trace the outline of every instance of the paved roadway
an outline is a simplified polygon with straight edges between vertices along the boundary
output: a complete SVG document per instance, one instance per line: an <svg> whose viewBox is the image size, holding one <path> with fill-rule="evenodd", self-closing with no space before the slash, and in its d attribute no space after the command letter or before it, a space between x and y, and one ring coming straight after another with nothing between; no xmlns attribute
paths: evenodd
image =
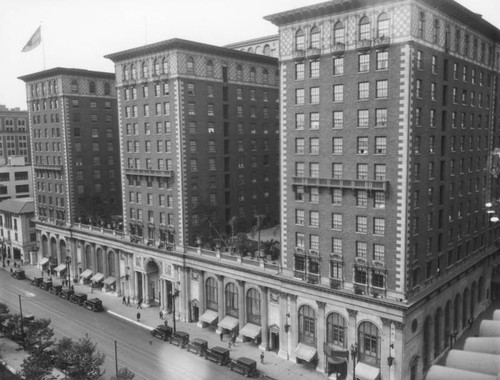
<svg viewBox="0 0 500 380"><path fill-rule="evenodd" d="M187 351L152 337L148 330L141 328L108 313L95 313L56 296L44 290L31 286L29 280L14 280L8 272L0 271L0 301L8 305L12 313L19 313L19 293L21 297L23 314L32 314L39 318L51 318L51 326L54 330L56 339L66 336L75 340L88 334L91 340L97 344L97 349L106 355L106 360L103 368L106 370L106 379L115 373L115 360L114 341L117 341L119 367L127 367L136 374L134 380L180 379L195 380L226 379L241 379L242 376L238 374Z"/></svg>

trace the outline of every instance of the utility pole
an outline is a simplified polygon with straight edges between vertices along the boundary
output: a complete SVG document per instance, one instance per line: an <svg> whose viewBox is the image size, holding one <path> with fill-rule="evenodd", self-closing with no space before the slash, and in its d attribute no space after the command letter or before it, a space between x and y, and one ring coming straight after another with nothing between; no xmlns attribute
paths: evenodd
<svg viewBox="0 0 500 380"><path fill-rule="evenodd" d="M114 341L115 349L115 363L116 377L118 380L118 366L117 349L117 340Z"/></svg>
<svg viewBox="0 0 500 380"><path fill-rule="evenodd" d="M24 325L22 309L21 296L22 295L19 295L19 299L20 315L20 324L21 332L22 346L24 349L25 345L24 330Z"/></svg>

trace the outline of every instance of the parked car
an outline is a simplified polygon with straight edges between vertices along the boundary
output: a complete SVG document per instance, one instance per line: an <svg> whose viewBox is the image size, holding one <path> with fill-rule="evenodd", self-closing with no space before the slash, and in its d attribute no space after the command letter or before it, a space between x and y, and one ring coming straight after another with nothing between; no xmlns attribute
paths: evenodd
<svg viewBox="0 0 500 380"><path fill-rule="evenodd" d="M49 292L53 294L58 295L61 293L62 289L62 285L53 285L49 290Z"/></svg>
<svg viewBox="0 0 500 380"><path fill-rule="evenodd" d="M161 339L165 341L169 339L171 335L173 330L172 327L167 326L163 325L158 325L156 328L151 331L151 334L155 337Z"/></svg>
<svg viewBox="0 0 500 380"><path fill-rule="evenodd" d="M233 371L237 372L247 377L256 377L258 374L256 361L245 357L241 357L235 360L233 358L228 365L229 369Z"/></svg>
<svg viewBox="0 0 500 380"><path fill-rule="evenodd" d="M74 290L68 289L61 289L61 292L59 294L60 297L66 299L66 300L70 300L71 296L74 294Z"/></svg>
<svg viewBox="0 0 500 380"><path fill-rule="evenodd" d="M11 276L14 278L18 279L18 280L27 278L26 277L25 275L25 271L21 269L17 268L11 272Z"/></svg>
<svg viewBox="0 0 500 380"><path fill-rule="evenodd" d="M193 338L195 339L190 340L187 346L187 350L192 352L200 356L204 355L206 350L208 347L208 343L206 340L198 338Z"/></svg>
<svg viewBox="0 0 500 380"><path fill-rule="evenodd" d="M79 305L79 306L83 306L84 303L87 299L87 295L82 293L75 293L71 295L70 300L72 302Z"/></svg>
<svg viewBox="0 0 500 380"><path fill-rule="evenodd" d="M32 285L39 287L40 285L43 281L43 277L34 277L31 282L31 286Z"/></svg>
<svg viewBox="0 0 500 380"><path fill-rule="evenodd" d="M180 348L184 348L189 342L189 334L185 332L180 331L176 331L171 334L169 341L172 344L178 345Z"/></svg>
<svg viewBox="0 0 500 380"><path fill-rule="evenodd" d="M230 361L230 352L228 349L217 346L212 348L208 348L205 352L205 359L215 362L219 365L227 365Z"/></svg>
<svg viewBox="0 0 500 380"><path fill-rule="evenodd" d="M46 290L50 290L50 289L52 286L53 282L51 281L44 281L42 282L41 282L39 286L40 288L41 289Z"/></svg>
<svg viewBox="0 0 500 380"><path fill-rule="evenodd" d="M93 299L89 299L83 302L83 306L87 309L91 310L95 312L103 311L104 309L102 303L102 301L98 298L91 298Z"/></svg>

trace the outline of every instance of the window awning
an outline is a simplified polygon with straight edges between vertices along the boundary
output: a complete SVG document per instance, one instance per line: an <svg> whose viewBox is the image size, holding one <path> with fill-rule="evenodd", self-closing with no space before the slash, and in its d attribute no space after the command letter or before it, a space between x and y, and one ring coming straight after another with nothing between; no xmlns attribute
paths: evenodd
<svg viewBox="0 0 500 380"><path fill-rule="evenodd" d="M307 362L309 362L313 359L317 352L316 348L307 345L300 342L294 352L297 358L301 359Z"/></svg>
<svg viewBox="0 0 500 380"><path fill-rule="evenodd" d="M238 319L230 316L226 316L218 323L218 327L220 327L231 331L235 329L238 325L239 321Z"/></svg>
<svg viewBox="0 0 500 380"><path fill-rule="evenodd" d="M251 339L255 339L261 332L261 326L250 323L248 323L240 330L240 334L246 337Z"/></svg>
<svg viewBox="0 0 500 380"><path fill-rule="evenodd" d="M41 265L42 266L48 263L49 262L49 258L45 257L41 259L38 263L38 265Z"/></svg>
<svg viewBox="0 0 500 380"><path fill-rule="evenodd" d="M97 272L91 279L92 282L99 282L103 280L104 276L102 273Z"/></svg>
<svg viewBox="0 0 500 380"><path fill-rule="evenodd" d="M215 321L218 317L218 313L215 311L208 309L207 309L204 314L200 316L199 320L206 323L211 324L215 322Z"/></svg>
<svg viewBox="0 0 500 380"><path fill-rule="evenodd" d="M356 373L356 377L360 379L361 380L375 380L379 378L380 373L380 369L369 365L362 362L358 362L355 369Z"/></svg>
<svg viewBox="0 0 500 380"><path fill-rule="evenodd" d="M58 265L54 270L57 272L60 272L64 270L66 270L66 264L62 264Z"/></svg>
<svg viewBox="0 0 500 380"><path fill-rule="evenodd" d="M92 269L87 269L79 275L81 276L79 277L82 277L84 279L89 279L92 275Z"/></svg>
<svg viewBox="0 0 500 380"><path fill-rule="evenodd" d="M104 284L107 285L111 285L115 283L116 281L115 277L109 276L111 277L107 277L104 281Z"/></svg>

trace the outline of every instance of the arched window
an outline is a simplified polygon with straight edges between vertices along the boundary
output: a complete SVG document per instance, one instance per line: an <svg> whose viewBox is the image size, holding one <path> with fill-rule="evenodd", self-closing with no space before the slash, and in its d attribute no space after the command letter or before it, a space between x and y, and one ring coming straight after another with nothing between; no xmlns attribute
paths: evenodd
<svg viewBox="0 0 500 380"><path fill-rule="evenodd" d="M338 21L334 26L334 31L333 40L334 44L344 44L345 42L345 29L344 24L340 21Z"/></svg>
<svg viewBox="0 0 500 380"><path fill-rule="evenodd" d="M96 92L96 87L95 82L91 81L89 83L89 93L91 94L95 94Z"/></svg>
<svg viewBox="0 0 500 380"><path fill-rule="evenodd" d="M130 78L130 73L128 69L128 67L129 66L125 65L123 67L123 76L124 80L129 80Z"/></svg>
<svg viewBox="0 0 500 380"><path fill-rule="evenodd" d="M108 276L115 276L115 254L114 252L110 252L108 255Z"/></svg>
<svg viewBox="0 0 500 380"><path fill-rule="evenodd" d="M103 252L101 248L98 248L96 254L97 262L97 266L96 271L103 274Z"/></svg>
<svg viewBox="0 0 500 380"><path fill-rule="evenodd" d="M78 91L78 82L76 80L72 80L71 83L71 84L70 88L72 93L77 93Z"/></svg>
<svg viewBox="0 0 500 380"><path fill-rule="evenodd" d="M137 78L137 74L135 66L132 63L130 66L131 78L132 80L136 80Z"/></svg>
<svg viewBox="0 0 500 380"><path fill-rule="evenodd" d="M111 89L110 84L106 82L105 84L104 82L104 94L106 95L110 95L111 93Z"/></svg>
<svg viewBox="0 0 500 380"><path fill-rule="evenodd" d="M261 54L261 50L262 50L260 46L257 46L255 49L255 53L257 54Z"/></svg>
<svg viewBox="0 0 500 380"><path fill-rule="evenodd" d="M309 345L316 346L316 314L313 308L307 305L304 305L300 307L298 315L298 319L299 327L298 325L299 333L299 343L304 343Z"/></svg>
<svg viewBox="0 0 500 380"><path fill-rule="evenodd" d="M250 53L254 53L254 51L253 47L249 47L247 51Z"/></svg>
<svg viewBox="0 0 500 380"><path fill-rule="evenodd" d="M455 34L454 47L455 52L457 52L459 51L461 35L460 31L458 28L455 30Z"/></svg>
<svg viewBox="0 0 500 380"><path fill-rule="evenodd" d="M381 14L380 14L377 20L377 37L380 38L388 37L389 35L389 17L387 13L383 13Z"/></svg>
<svg viewBox="0 0 500 380"><path fill-rule="evenodd" d="M481 276L478 282L478 289L477 300L478 302L482 302L484 289L484 278Z"/></svg>
<svg viewBox="0 0 500 380"><path fill-rule="evenodd" d="M428 368L430 364L430 335L431 321L431 317L427 316L424 322L423 329L423 347L422 351L423 357L422 356L423 366L424 370Z"/></svg>
<svg viewBox="0 0 500 380"><path fill-rule="evenodd" d="M465 56L469 56L470 42L470 38L469 34L465 34L465 38L464 53Z"/></svg>
<svg viewBox="0 0 500 380"><path fill-rule="evenodd" d="M460 294L457 294L454 300L453 315L453 329L454 331L458 331L460 324L460 306L461 302L460 298Z"/></svg>
<svg viewBox="0 0 500 380"><path fill-rule="evenodd" d="M347 328L345 319L341 315L337 313L332 313L327 316L326 327L327 327L326 332L326 342L337 346L345 348L347 347L346 328Z"/></svg>
<svg viewBox="0 0 500 380"><path fill-rule="evenodd" d="M473 317L474 315L476 298L477 286L476 282L474 281L471 287L470 302L470 317Z"/></svg>
<svg viewBox="0 0 500 380"><path fill-rule="evenodd" d="M439 42L440 23L440 20L436 18L434 21L433 30L433 42L436 44L440 43Z"/></svg>
<svg viewBox="0 0 500 380"><path fill-rule="evenodd" d="M193 57L189 56L187 59L187 73L190 74L194 74L194 61Z"/></svg>
<svg viewBox="0 0 500 380"><path fill-rule="evenodd" d="M263 82L266 84L270 83L269 82L269 74L267 69L264 69L263 72Z"/></svg>
<svg viewBox="0 0 500 380"><path fill-rule="evenodd" d="M435 314L434 333L434 358L438 356L441 350L441 322L442 312L441 308L438 308Z"/></svg>
<svg viewBox="0 0 500 380"><path fill-rule="evenodd" d="M295 50L305 50L305 34L304 30L300 29L296 32L295 37Z"/></svg>
<svg viewBox="0 0 500 380"><path fill-rule="evenodd" d="M154 75L159 75L160 73L160 62L158 58L154 60L154 66L153 71L154 69Z"/></svg>
<svg viewBox="0 0 500 380"><path fill-rule="evenodd" d="M261 297L260 292L253 288L248 290L246 299L247 321L254 324L261 325Z"/></svg>
<svg viewBox="0 0 500 380"><path fill-rule="evenodd" d="M251 67L250 70L250 78L249 78L251 82L255 82L256 80L256 69L253 67Z"/></svg>
<svg viewBox="0 0 500 380"><path fill-rule="evenodd" d="M420 12L419 16L418 25L418 37L423 38L424 38L425 34L425 14L424 12Z"/></svg>
<svg viewBox="0 0 500 380"><path fill-rule="evenodd" d="M272 55L271 54L271 49L269 44L265 44L267 45L264 45L263 51L263 55L268 56Z"/></svg>
<svg viewBox="0 0 500 380"><path fill-rule="evenodd" d="M214 73L214 68L212 60L208 60L206 63L206 75L210 77L213 77Z"/></svg>
<svg viewBox="0 0 500 380"><path fill-rule="evenodd" d="M207 279L206 284L206 303L207 309L211 309L212 310L217 311L218 307L218 300L217 283L215 279L211 277Z"/></svg>
<svg viewBox="0 0 500 380"><path fill-rule="evenodd" d="M92 269L91 248L90 246L87 246L85 250L85 268L88 269Z"/></svg>
<svg viewBox="0 0 500 380"><path fill-rule="evenodd" d="M379 330L373 323L367 321L361 323L358 328L358 338L359 360L366 363L376 367L380 367L380 352L381 342Z"/></svg>
<svg viewBox="0 0 500 380"><path fill-rule="evenodd" d="M168 62L167 58L163 58L162 61L162 72L163 74L167 74L169 72L168 67ZM194 63L193 65L193 72L194 70Z"/></svg>
<svg viewBox="0 0 500 380"><path fill-rule="evenodd" d="M236 69L236 80L241 81L243 80L243 75L242 66L240 65L238 65Z"/></svg>
<svg viewBox="0 0 500 380"><path fill-rule="evenodd" d="M469 290L470 289L466 288L463 293L462 298L462 328L466 328L468 319L467 312L468 311L467 304L469 296Z"/></svg>
<svg viewBox="0 0 500 380"><path fill-rule="evenodd" d="M370 30L371 26L369 18L365 16L360 19L359 24L359 41L371 39L370 38L371 34L370 35Z"/></svg>
<svg viewBox="0 0 500 380"><path fill-rule="evenodd" d="M449 300L446 304L445 308L443 324L444 332L444 347L447 347L449 342L450 330L450 322L451 324L450 317L451 301Z"/></svg>
<svg viewBox="0 0 500 380"><path fill-rule="evenodd" d="M142 78L147 78L148 76L148 71L147 62L142 62Z"/></svg>
<svg viewBox="0 0 500 380"><path fill-rule="evenodd" d="M234 283L229 283L226 285L225 292L226 314L237 318L238 316L238 292L236 287Z"/></svg>
<svg viewBox="0 0 500 380"><path fill-rule="evenodd" d="M311 34L310 47L313 48L320 48L320 29L316 26L314 26L311 30Z"/></svg>

